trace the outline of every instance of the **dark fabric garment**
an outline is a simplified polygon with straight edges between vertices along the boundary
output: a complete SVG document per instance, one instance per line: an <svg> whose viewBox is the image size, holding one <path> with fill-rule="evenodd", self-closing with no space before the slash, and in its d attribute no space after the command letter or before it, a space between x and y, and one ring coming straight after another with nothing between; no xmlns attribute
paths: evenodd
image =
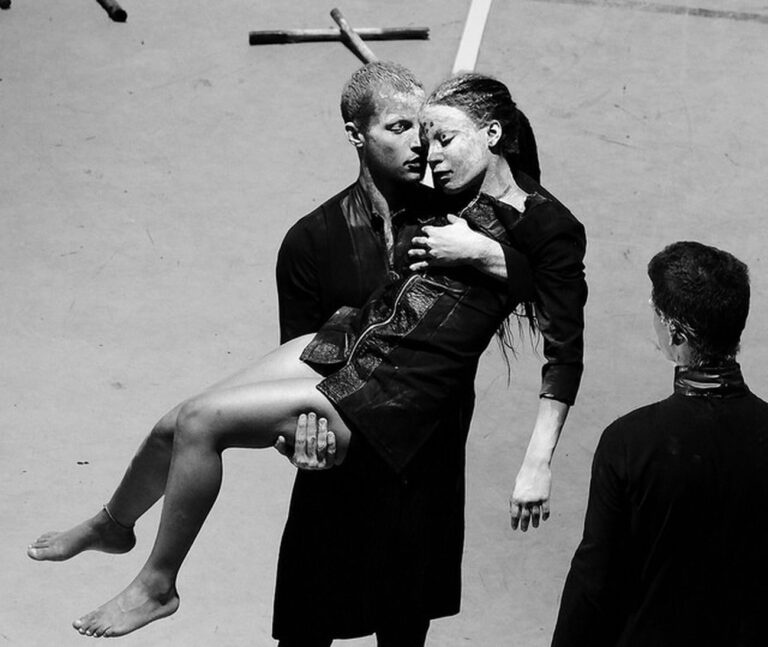
<svg viewBox="0 0 768 647"><path fill-rule="evenodd" d="M402 474L396 474L359 433L353 438L345 463L328 471L297 473L278 563L273 625L274 638L325 636L349 638L371 634L391 627L394 618L415 623L459 612L464 528L464 450L475 396L471 386L461 397L439 434L430 439ZM345 200L357 185L352 185L295 224L287 234L278 255L277 274L282 342L316 330L341 306L361 307L372 293L392 277L383 237L368 237L364 219L375 219L365 201ZM395 218L395 264L401 268L417 220L406 212ZM420 186L414 199L422 216L429 212L433 192ZM362 262L375 257L378 265ZM302 604L311 599L318 604Z"/></svg>
<svg viewBox="0 0 768 647"><path fill-rule="evenodd" d="M446 407L471 385L480 356L501 324L527 295L514 293L503 283L467 266L412 274L382 287L351 320L347 336L339 337L339 321L332 319L332 330L321 329L301 357L313 365L340 357L341 367L318 385L355 433L363 433L395 470L400 471L441 424ZM574 317L581 323L582 301L573 301L585 292L574 290L564 302L575 311L550 312L549 302L559 305L565 298L560 294L573 274L575 288L584 286L582 258L584 251L583 227L565 209L537 193L530 195L523 212L482 194L459 213L472 228L508 246L513 236L524 252L536 259L536 309L549 366L561 373L555 377L545 373L545 384L558 396L572 399L579 382L581 363L581 324L575 331L568 327ZM577 383L572 386L561 369L572 369ZM442 216L429 221L439 226L448 223ZM574 338L580 343L574 351ZM341 341L335 353L332 346Z"/></svg>
<svg viewBox="0 0 768 647"><path fill-rule="evenodd" d="M376 632L376 647L424 647L430 623L428 619L421 619L403 625L399 618L394 618L389 627ZM330 647L334 638L317 638L299 637L301 638L280 640L277 647Z"/></svg>
<svg viewBox="0 0 768 647"><path fill-rule="evenodd" d="M565 585L553 641L553 647L674 647L756 647L768 644L768 629L764 617L768 596L768 404L751 393L743 382L737 365L724 370L677 370L674 395L622 417L605 430L596 450L583 538L575 554Z"/></svg>
<svg viewBox="0 0 768 647"><path fill-rule="evenodd" d="M354 434L345 464L325 472L300 472L296 479L279 558L273 633L276 638L325 635L344 639L364 635L389 626L392 618L437 618L459 612L464 525L464 478L465 444L474 401L473 375L467 375L467 389L455 399L453 412L447 411L438 433L433 433L398 475L361 434ZM397 249L407 250L418 221L406 212L395 219L393 265L368 266L362 277L354 252L378 244L378 253L358 252L369 260L389 258L383 239L369 237L363 226L355 227L349 209L370 209L365 201L345 200L354 187L348 188L297 223L287 234L278 258L277 276L283 341L318 329L340 306L361 307L375 288L401 275L405 264ZM512 292L530 290L530 277L522 279L528 263L520 264L520 253L510 246L505 249ZM575 235L583 255L583 230L577 222L562 218L566 231L545 233L557 246ZM333 604L302 605L301 618L297 618L297 600L334 600ZM574 282L583 284L583 268L579 259ZM586 297L586 289L576 286L577 299ZM317 559L317 546L324 547L323 559ZM427 201L434 194L418 188ZM573 253L573 243L566 243L567 254ZM542 271L559 255L542 264Z"/></svg>

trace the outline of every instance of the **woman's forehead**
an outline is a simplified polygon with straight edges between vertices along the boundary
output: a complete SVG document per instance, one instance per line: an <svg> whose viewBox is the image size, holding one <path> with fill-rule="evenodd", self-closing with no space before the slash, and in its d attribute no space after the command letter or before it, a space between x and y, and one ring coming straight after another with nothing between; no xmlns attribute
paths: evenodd
<svg viewBox="0 0 768 647"><path fill-rule="evenodd" d="M419 118L422 126L428 129L464 129L475 125L468 116L462 109L456 107L437 104L428 104L423 107L420 113Z"/></svg>

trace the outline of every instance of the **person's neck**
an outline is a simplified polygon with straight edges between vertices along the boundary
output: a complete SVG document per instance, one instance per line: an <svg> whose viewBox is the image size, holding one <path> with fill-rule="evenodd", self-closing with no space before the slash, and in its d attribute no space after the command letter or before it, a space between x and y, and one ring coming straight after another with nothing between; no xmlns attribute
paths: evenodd
<svg viewBox="0 0 768 647"><path fill-rule="evenodd" d="M409 187L406 185L397 185L379 178L375 178L368 168L364 166L360 170L358 181L361 186L369 198L372 208L378 215L387 220L392 216L390 215L400 209L404 204Z"/></svg>
<svg viewBox="0 0 768 647"><path fill-rule="evenodd" d="M687 367L692 364L693 356L691 350L687 341L677 346L672 347L672 360L676 367Z"/></svg>
<svg viewBox="0 0 768 647"><path fill-rule="evenodd" d="M480 186L480 191L514 207L519 211L524 211L527 194L516 182L509 166L505 159L501 156L494 156L491 161Z"/></svg>

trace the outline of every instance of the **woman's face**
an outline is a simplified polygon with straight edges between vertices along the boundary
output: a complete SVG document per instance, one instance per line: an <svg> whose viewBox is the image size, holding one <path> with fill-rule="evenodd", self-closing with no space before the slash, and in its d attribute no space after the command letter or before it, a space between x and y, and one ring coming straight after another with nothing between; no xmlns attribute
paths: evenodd
<svg viewBox="0 0 768 647"><path fill-rule="evenodd" d="M463 110L450 106L430 104L424 107L420 115L421 132L424 145L427 151L427 161L431 169L436 188L448 194L459 193L482 182L492 155L489 146L488 128L477 126Z"/></svg>

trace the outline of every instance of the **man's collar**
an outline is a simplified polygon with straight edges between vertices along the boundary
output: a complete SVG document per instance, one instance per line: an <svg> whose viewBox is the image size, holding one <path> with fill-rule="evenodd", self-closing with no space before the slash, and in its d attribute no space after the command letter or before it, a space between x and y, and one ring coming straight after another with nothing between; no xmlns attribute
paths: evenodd
<svg viewBox="0 0 768 647"><path fill-rule="evenodd" d="M404 185L403 190L404 197L403 206L391 212L390 217L392 221L408 216L416 217L420 212L429 211L429 206L435 203L435 193L433 189L419 183L415 183L411 185ZM382 215L376 211L371 200L370 196L361 183L357 181L353 186L347 198L355 204L359 212L371 219L383 220Z"/></svg>
<svg viewBox="0 0 768 647"><path fill-rule="evenodd" d="M748 390L743 378L739 364L735 362L731 364L717 367L694 367L675 366L674 393L687 396L710 397L731 397L746 394Z"/></svg>

